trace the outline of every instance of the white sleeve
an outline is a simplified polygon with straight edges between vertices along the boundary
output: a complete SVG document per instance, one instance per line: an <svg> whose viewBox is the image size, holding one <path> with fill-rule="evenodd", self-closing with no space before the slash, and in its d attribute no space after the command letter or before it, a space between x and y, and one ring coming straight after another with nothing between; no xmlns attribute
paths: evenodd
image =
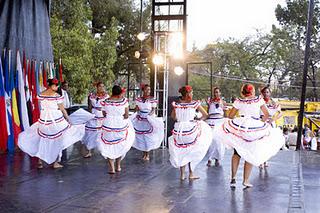
<svg viewBox="0 0 320 213"><path fill-rule="evenodd" d="M238 99L236 99L233 104L233 107L237 109L238 111L240 107L240 103Z"/></svg>

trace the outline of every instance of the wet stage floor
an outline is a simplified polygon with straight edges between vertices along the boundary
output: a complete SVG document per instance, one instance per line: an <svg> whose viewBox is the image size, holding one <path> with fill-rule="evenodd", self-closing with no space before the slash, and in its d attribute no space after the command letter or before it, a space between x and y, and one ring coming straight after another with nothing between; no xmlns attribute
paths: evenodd
<svg viewBox="0 0 320 213"><path fill-rule="evenodd" d="M243 164L241 161L238 173L236 190L232 190L229 185L231 151L228 151L221 166L208 168L204 161L197 167L196 174L200 176L200 180L180 182L179 177L179 171L171 166L168 160L168 151L162 149L151 152L151 162L140 161L141 153L133 149L129 152L122 164L122 172L114 175L107 174L107 166L105 161L97 152L91 159L83 159L79 154L79 146L68 150L69 158L63 169L54 170L50 167L46 167L42 170L36 170L37 160L30 158L21 152L14 155L0 155L0 212L75 212L140 213L144 212L148 213L169 212L179 213L194 212L270 212L274 213L283 212L288 212L288 209L300 211L305 209L296 208L292 198L292 192L298 193L292 187L293 179L299 160L297 152L291 151L281 151L269 161L269 166L266 171L254 168L251 177L251 181L254 187L250 189L243 189L241 184ZM306 198L302 197L301 200L312 199L313 193L320 195L319 167L311 167L302 172L305 179L312 180L306 187L311 188L305 191ZM319 209L319 205L304 205L306 210ZM310 156L311 161L320 161L320 157Z"/></svg>

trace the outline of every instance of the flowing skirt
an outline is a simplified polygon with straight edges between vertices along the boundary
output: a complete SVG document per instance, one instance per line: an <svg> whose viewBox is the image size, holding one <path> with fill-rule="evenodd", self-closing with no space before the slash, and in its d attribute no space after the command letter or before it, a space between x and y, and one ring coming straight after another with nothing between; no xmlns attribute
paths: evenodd
<svg viewBox="0 0 320 213"><path fill-rule="evenodd" d="M223 143L220 143L217 139L213 137L212 139L212 143L209 148L207 155L207 159L210 160L214 159L218 160L222 160L224 158L226 147ZM209 117L206 121L211 128L213 133L215 127L221 126L224 123L225 119L224 117L215 118L210 116Z"/></svg>
<svg viewBox="0 0 320 213"><path fill-rule="evenodd" d="M242 158L253 165L258 166L263 163L276 154L285 143L285 139L282 132L279 128L272 128L270 124L266 123L254 118L250 117L240 117L232 119L226 119L224 123L220 126L216 127L213 132L213 137L219 142L225 144L229 148L231 147L235 149Z"/></svg>
<svg viewBox="0 0 320 213"><path fill-rule="evenodd" d="M149 152L151 150L159 148L163 140L164 136L164 124L162 119L157 117L148 115L146 116L141 115L137 113L134 113L131 117L132 123L135 130L135 141L133 145L133 147L141 151Z"/></svg>
<svg viewBox="0 0 320 213"><path fill-rule="evenodd" d="M123 159L132 146L135 138L135 132L131 122L129 119L123 119L123 116L107 116L102 127L101 133L98 139L98 149L104 158L115 159L120 157Z"/></svg>
<svg viewBox="0 0 320 213"><path fill-rule="evenodd" d="M73 144L81 140L84 134L84 125L70 125L63 117L63 121L55 124L55 123L48 125L44 124L39 121L35 123L30 127L21 133L19 134L18 143L19 148L26 153L33 157L37 157L49 164L50 164L61 158L62 151Z"/></svg>
<svg viewBox="0 0 320 213"><path fill-rule="evenodd" d="M173 166L177 168L184 166L190 163L192 171L198 165L205 156L211 144L212 140L212 131L208 124L203 121L192 121L190 122L176 122L174 126L174 130L172 132L172 136L169 137L169 145L170 161Z"/></svg>
<svg viewBox="0 0 320 213"><path fill-rule="evenodd" d="M84 144L88 150L90 150L96 147L97 147L98 142L98 138L101 134L101 130L104 120L104 118L95 117L87 122L85 126L85 134L82 140L82 144Z"/></svg>

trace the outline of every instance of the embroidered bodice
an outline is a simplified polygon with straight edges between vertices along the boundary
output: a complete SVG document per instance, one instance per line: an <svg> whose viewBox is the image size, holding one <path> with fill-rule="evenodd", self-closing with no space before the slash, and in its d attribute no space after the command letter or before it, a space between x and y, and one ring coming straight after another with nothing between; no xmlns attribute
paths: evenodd
<svg viewBox="0 0 320 213"><path fill-rule="evenodd" d="M125 108L128 107L128 100L125 98L124 98L120 100L112 100L108 98L103 102L101 102L102 106L103 106L103 110L107 113L107 117L110 116L123 116L125 113Z"/></svg>
<svg viewBox="0 0 320 213"><path fill-rule="evenodd" d="M264 100L260 97L253 97L255 98L247 99L242 99L240 98L236 99L233 105L233 107L235 107L237 109L240 116L258 118L260 118L260 111L261 106L265 104Z"/></svg>
<svg viewBox="0 0 320 213"><path fill-rule="evenodd" d="M96 115L96 117L103 117L102 109L103 107L101 103L105 101L109 96L106 94L103 96L97 96L96 94L92 93L91 95L90 93L89 100L90 101L92 108L92 113Z"/></svg>
<svg viewBox="0 0 320 213"><path fill-rule="evenodd" d="M177 122L186 122L194 120L196 114L196 110L200 105L200 101L193 101L189 103L185 103L173 102L172 105L174 107L176 115Z"/></svg>

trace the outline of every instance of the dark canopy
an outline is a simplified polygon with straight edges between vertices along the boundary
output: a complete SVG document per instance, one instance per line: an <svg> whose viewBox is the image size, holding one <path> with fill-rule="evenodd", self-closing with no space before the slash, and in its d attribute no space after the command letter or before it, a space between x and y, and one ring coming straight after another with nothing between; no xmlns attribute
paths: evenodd
<svg viewBox="0 0 320 213"><path fill-rule="evenodd" d="M50 0L0 0L0 48L1 52L4 48L8 48L12 50L25 50L27 58L32 59L52 61L53 59L53 55L50 32L50 15L49 11L50 5Z"/></svg>

